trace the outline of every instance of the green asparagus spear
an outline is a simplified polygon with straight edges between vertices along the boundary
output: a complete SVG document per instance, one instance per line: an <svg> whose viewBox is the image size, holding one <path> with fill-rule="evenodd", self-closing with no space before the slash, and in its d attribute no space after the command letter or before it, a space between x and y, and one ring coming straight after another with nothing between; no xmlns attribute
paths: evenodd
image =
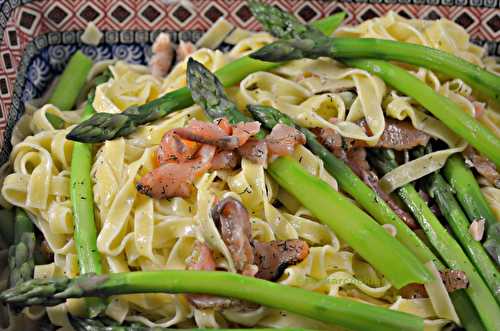
<svg viewBox="0 0 500 331"><path fill-rule="evenodd" d="M464 138L498 166L500 166L500 140L480 123L462 111L457 105L447 98L440 95L417 78L398 66L380 60L354 59L358 58L377 58L387 60L394 60L429 68L463 80L475 89L487 95L500 103L500 77L455 56L438 50L422 46L394 41L373 39L330 38L325 36L319 36L317 31L310 32L314 28L309 28L302 33L300 39L283 40L270 44L251 54L252 58L261 60L278 62L304 58L332 57L341 59L348 65L368 71L378 76L396 89L413 98L428 110L456 133ZM292 24L296 26L300 24L293 16L282 12L279 20L272 21L263 16L262 22L265 28L272 33L279 28L270 26L269 22L285 24ZM289 20L284 19L287 15Z"/></svg>
<svg viewBox="0 0 500 331"><path fill-rule="evenodd" d="M453 194L452 189L438 171L427 176L424 181L426 184L428 193L437 203L440 210L446 219L457 239L482 277L499 304L500 304L500 274L480 243L474 240L469 232L469 223L465 215L461 209Z"/></svg>
<svg viewBox="0 0 500 331"><path fill-rule="evenodd" d="M51 97L49 98L48 103L52 104L62 110L70 110L74 105L78 96L84 85L88 74L92 66L92 60L85 56L81 51L77 51L70 59L57 84Z"/></svg>
<svg viewBox="0 0 500 331"><path fill-rule="evenodd" d="M456 194L458 200L465 211L470 221L479 220L483 219L486 224L486 240L483 245L497 266L500 266L500 222L498 222L489 205L485 199L475 178L471 170L467 168L461 156L455 155L448 159L443 172Z"/></svg>
<svg viewBox="0 0 500 331"><path fill-rule="evenodd" d="M8 245L11 245L13 241L14 237L14 213L13 209L1 209L0 212L0 238L3 239L4 243Z"/></svg>
<svg viewBox="0 0 500 331"><path fill-rule="evenodd" d="M449 293L451 299L454 307L460 319L463 328L467 331L487 331L477 311L466 292L462 289ZM438 268L440 271L443 270L444 266Z"/></svg>
<svg viewBox="0 0 500 331"><path fill-rule="evenodd" d="M92 189L92 181L90 175L92 164L92 145L78 142L75 142L73 148L71 173L70 177L71 181L71 199L73 208L74 222L75 226L74 237L79 264L80 274L92 273L102 274L101 258L97 248L97 233L94 216L94 203ZM89 317L95 317L106 308L106 304L101 298L87 298L86 302L87 306L87 313ZM83 118L90 116L93 112L93 108L89 99L84 111Z"/></svg>
<svg viewBox="0 0 500 331"><path fill-rule="evenodd" d="M187 81L188 87L191 92L192 98L194 102L201 106L210 118L216 119L217 118L226 117L230 123L236 123L248 121L250 119L239 111L234 103L228 99L225 93L224 88L221 82L216 76L206 69L203 65L192 58L188 59L187 72Z"/></svg>
<svg viewBox="0 0 500 331"><path fill-rule="evenodd" d="M325 168L337 181L341 189L346 192L356 200L375 220L381 224L391 224L395 226L397 230L396 238L419 258L421 262L425 263L432 260L436 262L434 255L430 250L418 237L381 198L362 181L351 169L351 168L325 148L322 144L318 142L314 134L306 128L298 126L290 117L276 109L264 106L250 105L248 109L252 115L264 125L267 129L271 130L276 124L281 123L297 128L306 136L308 148L323 161Z"/></svg>
<svg viewBox="0 0 500 331"><path fill-rule="evenodd" d="M74 235L75 244L79 263L80 274L92 273L101 274L102 272L101 258L97 248L97 233L94 216L94 202L92 188L92 180L90 175L92 164L92 145L78 142L75 142L73 146L70 178L71 184L71 199L73 210L75 228ZM103 300L95 298L87 298L88 315L91 317L97 316L107 306ZM90 117L94 112L92 104L94 96L95 89L92 89L82 116L83 120ZM96 79L96 84L104 83L109 77L109 72L106 71Z"/></svg>
<svg viewBox="0 0 500 331"><path fill-rule="evenodd" d="M396 238L418 257L422 264L432 260L440 271L447 269L441 262L413 231L407 227L404 223L383 200L360 179L351 170L344 162L336 157L317 141L314 134L307 129L299 126L288 116L271 107L251 105L248 108L251 114L263 124L268 129L272 129L276 124L281 123L291 126L295 126L298 129L306 136L308 148L315 154L323 160L325 168L338 182L341 189L349 194L381 224L391 224L395 226L397 230ZM450 294L451 298L462 323L467 330L484 330L482 323L477 314L476 310L464 290L459 290Z"/></svg>
<svg viewBox="0 0 500 331"><path fill-rule="evenodd" d="M479 122L464 112L451 100L437 93L427 85L405 70L388 62L377 60L361 60L351 60L345 61L348 65L368 71L380 77L387 83L403 93L413 98L440 120L447 126L457 134L462 137L475 147L498 166L500 166L500 139L491 132Z"/></svg>
<svg viewBox="0 0 500 331"><path fill-rule="evenodd" d="M322 157L329 172L338 179L342 188L343 183L348 192L352 187L358 190L351 190L361 204L374 212L378 216L381 223L393 221L398 230L398 237L423 263L433 260L440 270L445 270L444 266L410 229L398 218L388 206L355 175L349 167L330 153L318 142L309 130L298 127L306 136L309 146L314 152ZM485 330L474 307L464 291L458 291L452 294L452 299L463 325L469 330L481 331ZM243 121L249 121L249 118L241 117L240 113L225 100L222 113L220 103L212 101L215 107L211 110L206 99L211 99L206 92L202 94L197 92L192 94L200 98L204 96L203 100L198 100L210 118L216 118L224 116L233 124ZM212 93L224 98L225 96L216 79L211 79L210 75L203 74L203 68L193 62L188 68L188 83L190 87L200 89L206 86ZM290 126L294 126L292 119L272 108L257 106L250 106L249 111L270 130L279 122ZM202 83L202 77L209 82ZM190 75L189 73L197 69Z"/></svg>
<svg viewBox="0 0 500 331"><path fill-rule="evenodd" d="M90 171L92 163L92 145L76 142L74 143L72 156L71 179L71 199L73 207L75 230L74 234L77 252L80 268L82 274L93 272L99 274L102 272L100 257L96 245L96 230L94 218L94 207L92 189L92 182L90 176ZM93 111L90 99L86 106L83 116L84 118L90 116Z"/></svg>
<svg viewBox="0 0 500 331"><path fill-rule="evenodd" d="M224 296L252 302L273 308L285 310L320 321L354 330L390 331L411 330L423 330L423 320L416 316L350 300L326 295L311 291L227 272L213 271L190 271L169 270L154 272L132 272L103 275L83 275L74 279L58 278L34 280L21 284L15 288L0 293L0 301L19 306L32 305L54 305L62 302L66 299L93 296L106 296L139 293L194 293Z"/></svg>
<svg viewBox="0 0 500 331"><path fill-rule="evenodd" d="M407 184L397 190L397 193L412 212L426 234L430 242L439 253L442 258L450 268L464 271L469 279L469 287L465 290L476 309L486 329L491 331L497 330L500 323L500 308L491 292L468 258L459 245L441 224L422 198L411 184ZM371 164L384 174L394 169L398 166L393 151L382 149L370 149L368 157Z"/></svg>
<svg viewBox="0 0 500 331"><path fill-rule="evenodd" d="M56 115L48 112L46 114L47 121L48 120L55 130L56 129L60 129L64 128L65 122L63 119Z"/></svg>
<svg viewBox="0 0 500 331"><path fill-rule="evenodd" d="M224 87L219 79L205 68L202 64L191 58L188 60L187 73L187 83L192 95L193 100L201 107L209 118L214 119L224 117L232 124L237 124L241 122L248 122L253 120L238 110L235 104L225 95ZM254 136L258 139L263 139L266 134L262 129Z"/></svg>
<svg viewBox="0 0 500 331"><path fill-rule="evenodd" d="M313 39L319 38L320 39L324 38L326 35L314 27L303 24L293 16L281 10L274 6L265 4L258 1L250 0L252 1L247 1L248 6L252 12L253 16L257 18L267 31L277 38L286 39L302 39L306 38ZM341 22L345 17L345 13L341 13L344 15L340 18Z"/></svg>
<svg viewBox="0 0 500 331"><path fill-rule="evenodd" d="M14 235L14 242L9 248L9 266L10 272L9 285L12 287L22 282L29 280L33 278L34 264L34 253L36 241L34 231L34 226L26 213L20 208L16 208L15 214Z"/></svg>
<svg viewBox="0 0 500 331"><path fill-rule="evenodd" d="M372 212L374 217L382 224L389 223L393 224L397 227L398 239L419 258L421 262L425 263L431 260L437 265L440 270L444 270L445 268L429 249L398 217L388 206L353 173L351 169L327 150L316 140L314 135L309 130L294 125L306 135L308 147L316 154L322 158L325 164L325 168L338 180L341 187L357 199L360 204ZM483 330L482 322L478 317L475 309L464 291L458 291L453 294L452 299L455 305L460 318L464 326L469 330ZM286 115L270 107L258 106L249 106L249 110L252 115L264 124L267 129L271 129L279 122L290 126L294 126L293 120ZM225 107L225 113L214 112L210 109L204 109L210 117L215 118L224 116L234 123L241 121L249 121L249 118L240 118L240 113L236 114L237 110L233 107ZM197 86L207 86L210 84L200 84L198 81ZM218 95L223 95L219 90ZM203 101L202 105L207 105Z"/></svg>
<svg viewBox="0 0 500 331"><path fill-rule="evenodd" d="M414 44L382 39L364 38L331 38L321 35L316 31L312 33L308 28L298 37L288 40L281 40L266 46L250 55L254 59L273 62L280 62L305 58L331 57L340 59L371 58L392 61L398 61L434 70L450 77L460 78L483 96L495 102L500 105L500 77L480 67L462 59L452 54L428 47ZM281 29L274 25L280 23L286 30L287 24L297 26L298 22L293 16L282 12L279 19L271 19L266 15L255 15L267 31L273 33ZM284 17L288 15L288 22Z"/></svg>
<svg viewBox="0 0 500 331"><path fill-rule="evenodd" d="M89 119L81 123L70 132L67 136L68 139L81 142L92 143L101 142L130 134L136 130L138 126L157 120L175 111L191 106L193 102L189 89L185 87L169 93L144 105L128 107L123 113L117 114L99 113L94 115ZM223 86L228 87L234 85L253 72L262 71L268 71L281 65L278 63L272 63L255 60L247 56L245 56L230 63L220 69L216 73L217 77L222 81ZM314 23L314 26L320 31L328 35L332 33L341 23L345 15L344 13L340 13Z"/></svg>
<svg viewBox="0 0 500 331"><path fill-rule="evenodd" d="M307 182L307 178L302 177L304 169L289 157L275 160L268 168L269 173L288 191L294 195L300 195L299 201L328 226L364 258L383 274L398 288L410 283L424 283L432 279L432 276L421 262L397 240L392 237L382 228L374 223L371 218L347 199L324 182L312 176L311 182ZM217 117L226 116L231 123L252 120L245 116L241 116L235 106L226 96L221 85L213 74L201 64L192 59L188 63L188 84L196 101L205 111L209 117ZM283 172L291 173L286 184L276 178L278 171L271 170L279 164ZM324 206L320 202L313 203L302 196L316 197L321 194ZM297 176L297 184L292 181L293 175ZM379 248L376 252L372 249L373 245ZM332 215L335 215L336 223L332 219ZM313 201L318 201L314 197Z"/></svg>
<svg viewBox="0 0 500 331"><path fill-rule="evenodd" d="M427 270L419 260L397 240L391 236L370 217L341 194L333 189L325 182L316 177L311 175L294 160L288 157L281 157L269 164L267 171L277 183L291 194L304 206L324 224L330 228L344 241L376 269L383 274L397 289L411 283L426 283L432 280ZM377 250L372 249L377 246Z"/></svg>

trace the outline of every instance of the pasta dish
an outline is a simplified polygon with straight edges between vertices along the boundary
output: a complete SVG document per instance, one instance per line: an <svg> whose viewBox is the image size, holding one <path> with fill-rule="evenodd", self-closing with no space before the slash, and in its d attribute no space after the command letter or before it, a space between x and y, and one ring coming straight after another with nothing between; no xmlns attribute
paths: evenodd
<svg viewBox="0 0 500 331"><path fill-rule="evenodd" d="M461 27L445 19L430 21L404 18L393 12L355 26L340 26L341 14L305 26L279 9L251 1L249 5L266 32L253 32L237 29L225 35L225 42L233 46L227 53L217 49L217 32L209 31L197 45L185 42L175 46L165 32L156 38L149 67L114 61L92 64L81 52L74 55L51 96L27 105L13 132L10 160L3 168L1 194L3 222L11 222L12 237L0 231L2 265L0 318L6 330L37 329L43 326L81 330L137 330L152 328L283 328L326 330L442 330L453 325L470 330L498 330L500 319L500 177L498 173L500 140L500 67ZM64 85L63 90L77 90L69 106L59 103L72 96L56 92L78 66L83 73L79 87Z"/></svg>

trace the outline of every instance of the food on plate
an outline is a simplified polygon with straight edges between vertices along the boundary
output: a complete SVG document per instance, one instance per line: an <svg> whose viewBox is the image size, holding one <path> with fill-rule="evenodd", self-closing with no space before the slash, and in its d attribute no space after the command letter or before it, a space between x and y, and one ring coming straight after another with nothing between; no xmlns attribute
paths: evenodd
<svg viewBox="0 0 500 331"><path fill-rule="evenodd" d="M157 36L148 68L119 61L97 71L82 52L74 54L61 78L75 76L72 93L63 93L66 86L60 83L46 105L20 119L1 192L6 209L0 230L0 247L8 247L6 288L0 292L0 303L8 305L13 327L19 317L40 327L58 326L84 330L131 330L179 328L284 328L328 330L442 330L456 325L468 330L497 330L500 323L500 228L498 214L500 143L498 118L500 75L488 66L483 49L469 42L467 33L450 21L409 20L392 13L356 25L339 27L345 15L340 13L307 25L277 8L250 0L249 7L266 32L240 31L230 36L234 47L227 53L182 41L176 46L165 32ZM72 112L89 73L83 110ZM229 30L223 36L205 36L212 43L231 33L232 25L219 22ZM42 307L42 313L33 314L34 306Z"/></svg>

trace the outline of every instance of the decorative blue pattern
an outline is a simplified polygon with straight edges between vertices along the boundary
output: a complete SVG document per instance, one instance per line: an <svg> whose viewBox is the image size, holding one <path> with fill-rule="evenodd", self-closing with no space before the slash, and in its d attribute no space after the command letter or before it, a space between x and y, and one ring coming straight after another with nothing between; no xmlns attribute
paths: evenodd
<svg viewBox="0 0 500 331"><path fill-rule="evenodd" d="M0 164L6 161L11 150L10 139L13 127L24 111L23 101L38 97L44 92L50 83L63 69L72 53L80 49L95 61L114 58L119 58L134 63L146 63L151 55L151 43L161 31L137 30L127 30L119 31L109 30L104 32L103 44L95 47L79 44L80 36L82 32L74 30L63 32L54 31L34 37L23 49L22 62L17 64L17 75L15 83L12 89L12 105L8 115L7 125L4 136L4 145L0 152ZM500 8L500 0L341 0L337 2L358 3L433 5L447 7L451 6L470 7ZM4 30L14 8L31 2L34 0L0 0L0 44L5 34ZM170 31L172 39L176 43L180 40L197 41L204 32L197 30L189 30L176 32ZM500 47L497 41L488 41L488 51L493 54L500 54ZM222 50L227 50L230 45L222 45Z"/></svg>
<svg viewBox="0 0 500 331"><path fill-rule="evenodd" d="M119 59L131 63L137 64L141 64L145 63L144 48L143 46L135 44L136 45L124 44L112 45L113 58Z"/></svg>
<svg viewBox="0 0 500 331"><path fill-rule="evenodd" d="M151 42L161 31L135 31L141 33L141 38L135 42L130 43L130 33L111 31L106 31L104 39L107 43L94 46L78 44L75 31L62 32L54 32L36 37L25 49L16 81L13 100L12 109L9 113L5 135L5 143L0 153L0 164L6 161L11 150L10 139L14 125L24 112L24 102L41 96L55 77L62 72L71 55L79 49L95 62L108 59L116 58L137 64L146 64L151 56ZM203 32L196 30L175 32L170 31L171 37L174 42L181 40L196 42L201 36ZM225 51L230 49L230 45L222 44L220 48Z"/></svg>
<svg viewBox="0 0 500 331"><path fill-rule="evenodd" d="M113 58L112 57L112 49L110 45L100 45L96 47L95 46L91 46L85 45L80 48L80 49L84 54L88 56L95 62Z"/></svg>
<svg viewBox="0 0 500 331"><path fill-rule="evenodd" d="M42 96L54 78L61 74L72 54L78 50L80 50L95 62L103 60L117 58L131 63L140 64L146 64L151 56L151 44L133 43L101 44L97 46L93 46L77 44L60 44L57 40L55 44L50 45L51 41L49 39L49 46L37 49L36 44L41 40L34 40L29 46L30 49L25 52L22 61L21 66L25 65L26 71L20 70L16 83L16 92L21 98L14 97L13 101L12 110L9 114L5 136L6 142L0 152L0 165L7 160L11 149L10 138L12 132L13 126L17 121L24 111L24 107L23 103L32 99ZM47 40L47 36L40 36L39 38ZM150 32L144 32L149 35ZM61 33L62 36L67 33Z"/></svg>
<svg viewBox="0 0 500 331"><path fill-rule="evenodd" d="M118 44L114 45L104 44L96 46L80 45L58 45L49 46L43 49L32 58L28 67L26 83L22 96L22 101L28 101L34 98L40 97L48 87L53 78L61 73L70 57L78 49L88 56L95 62L115 58L136 64L145 64L150 57L151 49L151 44Z"/></svg>
<svg viewBox="0 0 500 331"><path fill-rule="evenodd" d="M77 45L53 45L55 46L50 46L46 49L48 56L50 66L57 72L61 72L64 68L71 55L77 50ZM42 53L46 51L43 49Z"/></svg>
<svg viewBox="0 0 500 331"><path fill-rule="evenodd" d="M22 101L25 102L26 102L41 95L40 94L38 89L34 84L27 80L25 84L24 90L22 96Z"/></svg>
<svg viewBox="0 0 500 331"><path fill-rule="evenodd" d="M27 77L31 82L34 86L45 87L49 80L49 74L51 70L49 63L40 57L34 59L29 68Z"/></svg>

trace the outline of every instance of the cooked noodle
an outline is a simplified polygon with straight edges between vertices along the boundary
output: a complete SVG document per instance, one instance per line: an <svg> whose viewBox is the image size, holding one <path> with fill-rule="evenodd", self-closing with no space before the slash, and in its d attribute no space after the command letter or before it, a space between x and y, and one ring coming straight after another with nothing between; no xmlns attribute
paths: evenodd
<svg viewBox="0 0 500 331"><path fill-rule="evenodd" d="M403 299L389 282L358 256L327 227L319 223L295 199L279 188L265 172L265 168L244 159L239 170L209 172L196 181L196 192L192 197L155 200L136 192L136 179L153 169L156 149L164 133L173 128L185 126L191 119L207 120L198 106L192 106L141 128L130 136L96 145L92 175L98 234L97 245L107 273L141 270L185 269L196 240L207 242L216 253L218 266L230 272L236 271L231 256L209 213L215 199L231 196L241 201L250 213L254 238L263 241L301 238L312 246L309 256L302 263L287 268L278 282L335 296L346 297L425 317L427 329L439 329L451 318L449 313L439 314L430 299ZM375 144L382 134L387 116L400 120L410 119L414 127L444 142L449 148L408 163L386 175L382 181L389 191L441 168L448 156L464 149L466 144L445 126L408 98L393 91L380 79L362 70L345 67L331 59L293 61L271 72L257 72L246 77L237 88L229 89L231 96L242 109L248 104L271 105L286 113L304 127L331 127L344 136ZM78 263L73 237L73 220L69 189L72 143L64 137L78 120L80 114L60 111L50 104L35 111L15 129L15 144L10 160L13 172L5 178L1 193L8 203L26 209L54 252L54 263L35 267L36 278L65 274L70 277L78 276ZM118 321L139 321L150 327L159 326L191 325L206 328L225 327L232 321L247 326L283 327L288 326L318 329L333 329L318 322L263 307L249 311L227 310L220 312L193 308L183 295L159 294L120 295L112 299L105 314ZM477 64L499 70L488 60L483 63L484 50L470 43L468 35L458 25L446 20L430 21L408 20L392 13L354 27L344 27L337 32L337 36L372 37L411 42L442 49ZM177 65L163 81L153 77L146 67L117 62L110 67L114 78L97 88L94 106L97 112L119 113L129 106L143 104L186 84L186 60ZM197 50L192 56L212 71L271 42L274 38L264 33L256 33L242 40L228 53L206 49ZM429 70L412 68L412 72L435 90L457 102L466 113L476 116L471 88L460 80L444 81ZM328 182L334 189L338 189L335 179L326 172L321 161L304 147L299 147L293 155L310 172ZM57 325L67 325L67 312L77 312L82 301L73 300L48 310L51 321ZM70 127L55 130L44 116L47 111L62 117ZM493 204L498 203L498 192L486 187L484 193ZM486 113L482 120L499 124L495 113ZM367 134L359 124L360 119L366 120L372 134ZM277 200L283 207L274 207ZM33 134L25 138L26 131Z"/></svg>

